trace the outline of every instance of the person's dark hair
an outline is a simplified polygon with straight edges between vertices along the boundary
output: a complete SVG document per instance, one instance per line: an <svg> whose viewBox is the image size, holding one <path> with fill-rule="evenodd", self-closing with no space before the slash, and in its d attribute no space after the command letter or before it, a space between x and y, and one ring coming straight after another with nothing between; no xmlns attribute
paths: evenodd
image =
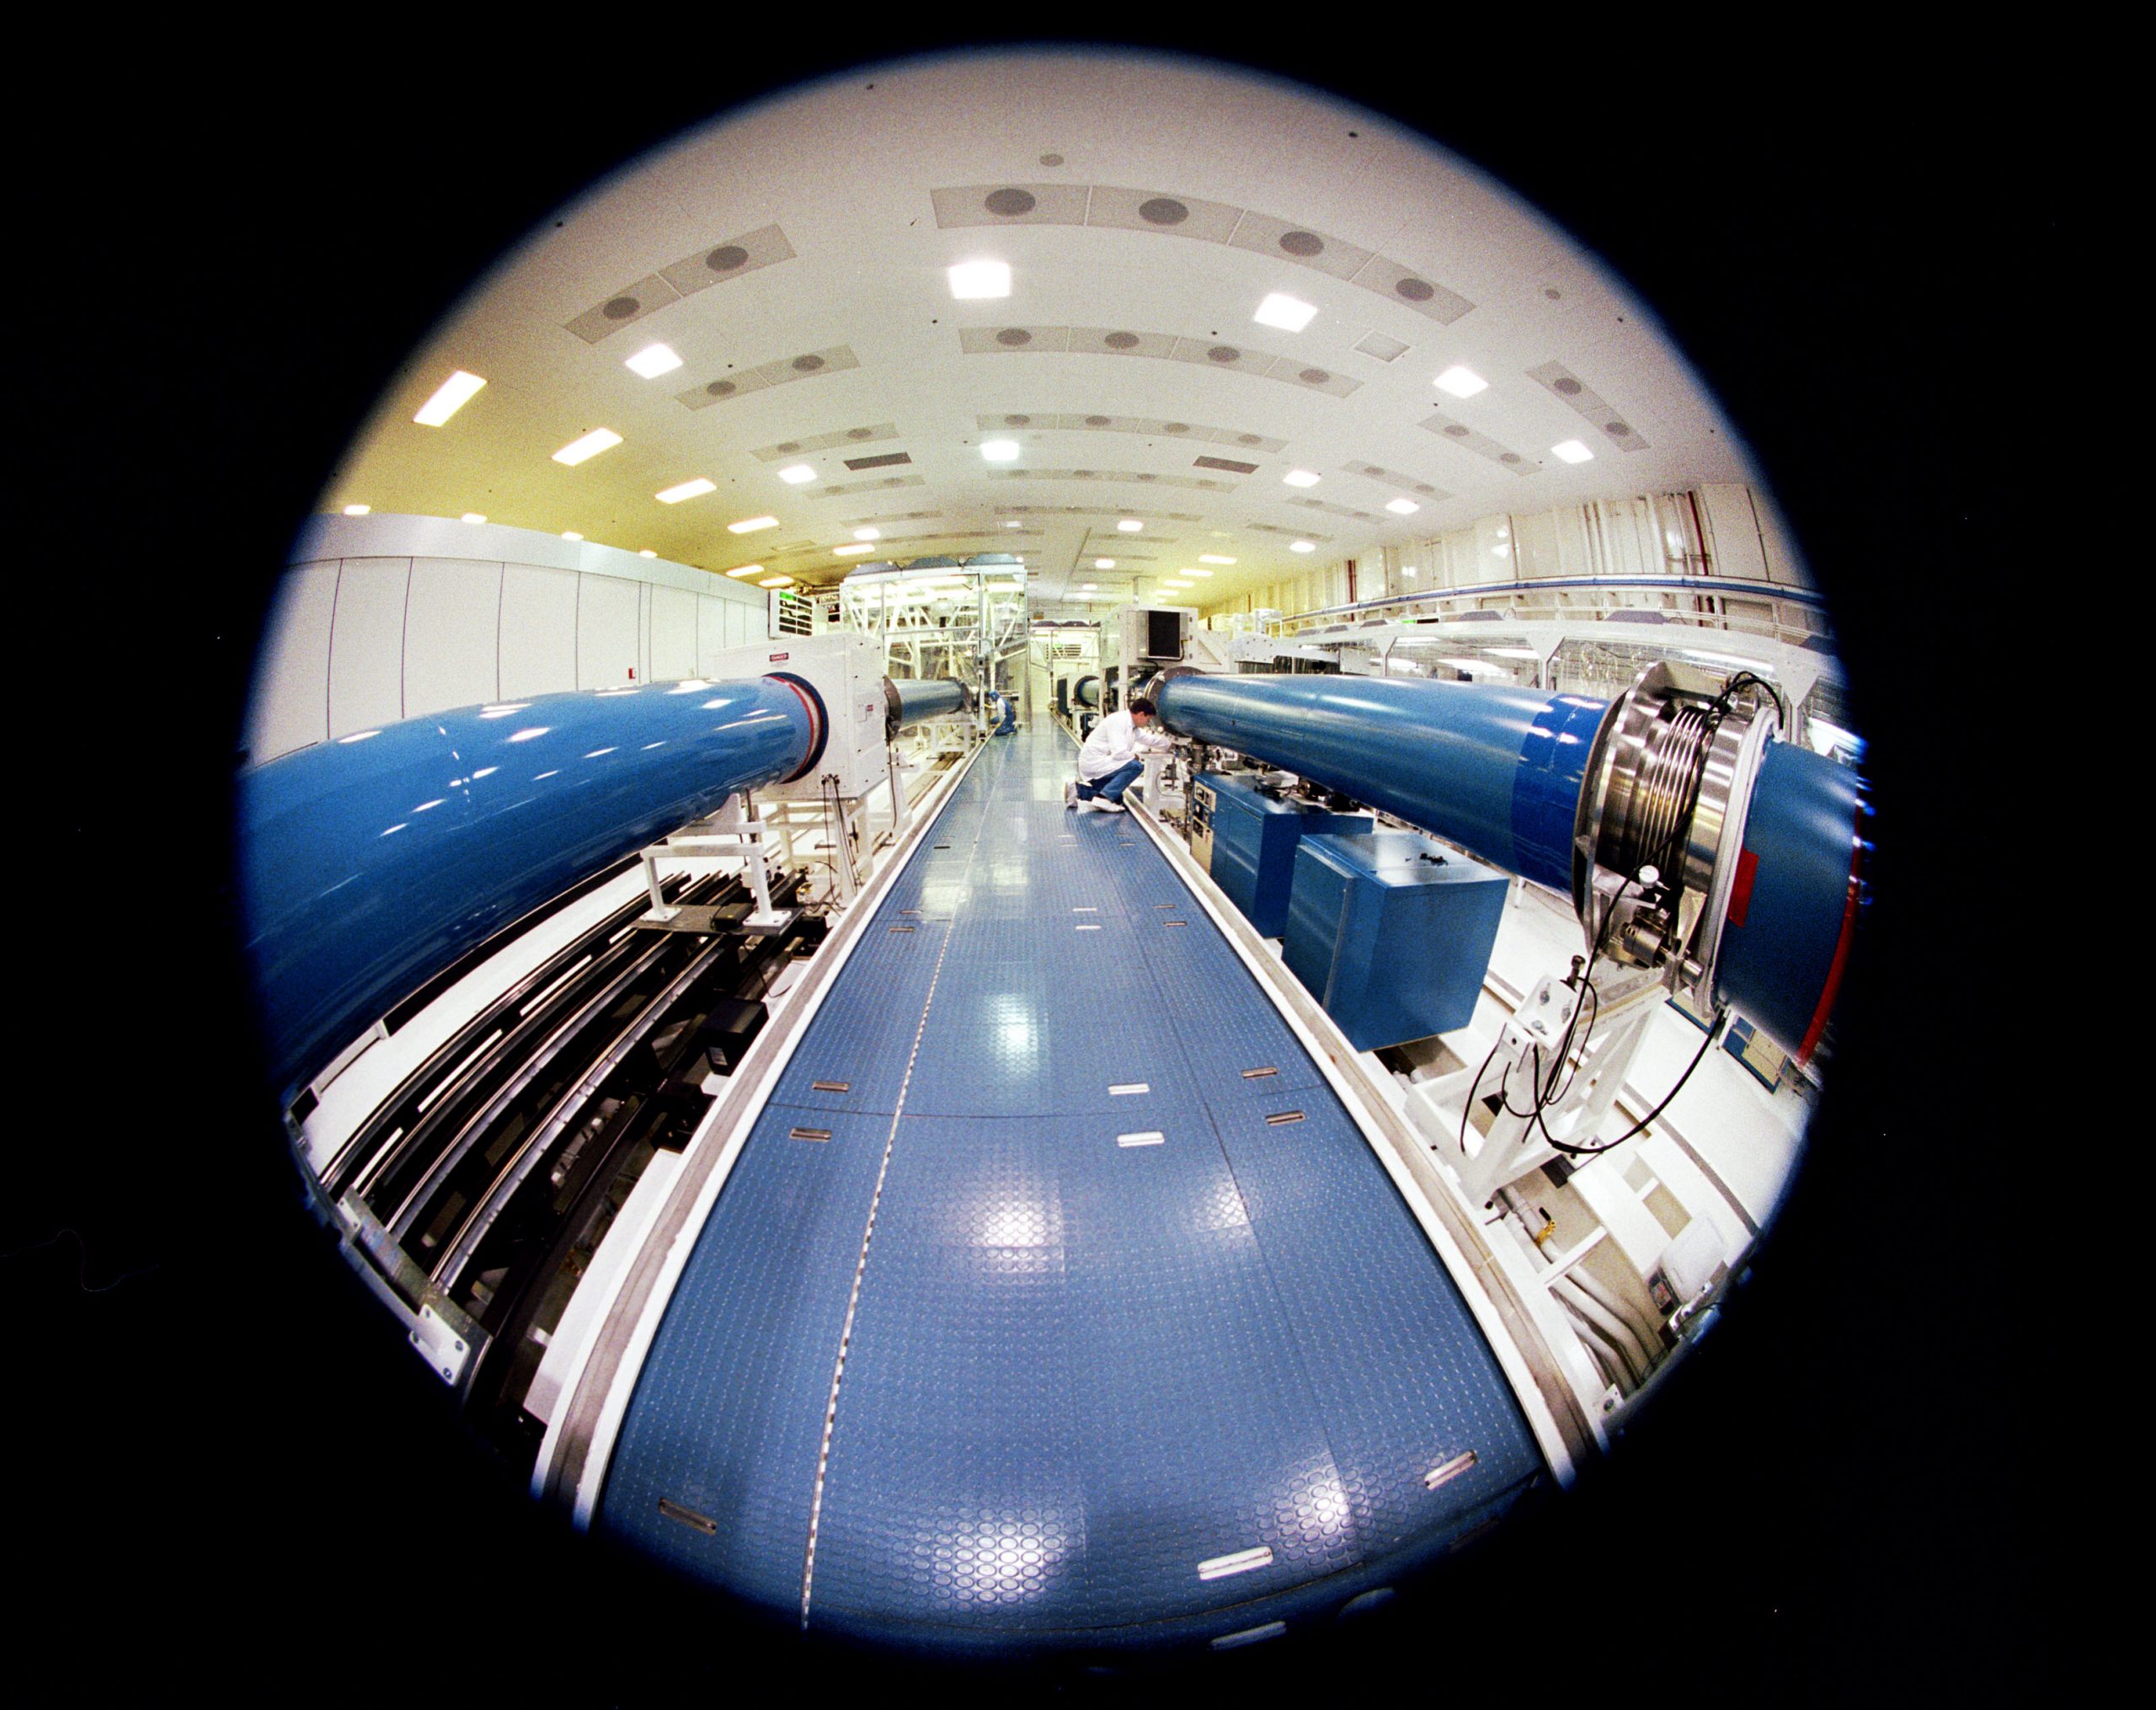
<svg viewBox="0 0 2156 1710"><path fill-rule="evenodd" d="M1143 713L1148 716L1155 716L1157 709L1152 700L1141 697L1134 698L1130 702L1129 710L1134 713Z"/></svg>

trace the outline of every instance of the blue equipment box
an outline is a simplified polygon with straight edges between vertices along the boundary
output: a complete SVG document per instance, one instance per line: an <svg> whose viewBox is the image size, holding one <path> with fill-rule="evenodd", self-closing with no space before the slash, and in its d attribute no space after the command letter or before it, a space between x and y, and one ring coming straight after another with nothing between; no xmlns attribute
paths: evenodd
<svg viewBox="0 0 2156 1710"><path fill-rule="evenodd" d="M1422 1038L1464 1027L1472 1018L1502 916L1509 878L1411 831L1384 831L1364 835L1329 834L1304 838L1295 852L1284 949L1285 962L1359 1051Z"/></svg>
<svg viewBox="0 0 2156 1710"><path fill-rule="evenodd" d="M1375 828L1372 815L1333 813L1299 802L1278 800L1260 792L1247 780L1203 772L1197 778L1192 807L1193 851L1216 883L1262 936L1279 937L1285 932L1297 845L1304 836L1331 831L1369 833Z"/></svg>

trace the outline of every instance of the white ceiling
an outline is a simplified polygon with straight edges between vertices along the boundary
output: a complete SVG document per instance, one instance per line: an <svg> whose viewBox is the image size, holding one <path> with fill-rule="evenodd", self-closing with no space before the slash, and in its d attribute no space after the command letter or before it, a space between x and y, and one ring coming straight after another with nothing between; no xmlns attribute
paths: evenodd
<svg viewBox="0 0 2156 1710"><path fill-rule="evenodd" d="M1490 516L1752 477L1737 436L1644 309L1588 254L1502 189L1411 131L1333 98L1229 69L1134 55L1032 52L869 69L723 119L634 163L559 215L483 281L414 356L321 499L321 508L461 516L585 538L720 572L754 561L812 582L835 582L853 561L831 556L860 524L879 526L891 556L1002 549L1025 552L1043 604L1089 580L1118 599L1215 553L1237 560L1177 601L1208 606L1263 583ZM954 302L944 270L980 257L1007 261L1015 278L1007 300ZM707 275L697 265L712 248L776 226L792 258ZM1636 448L1626 450L1544 382L1554 362L1621 416ZM1068 329L1134 331L1182 358L1049 350ZM411 420L441 380L462 367L488 382L446 426ZM1193 211L1178 228L1101 224L1134 200L1172 197ZM1446 324L1392 289L1403 271L1472 305ZM1274 291L1316 307L1302 333L1255 324L1251 313ZM787 379L692 409L680 398L769 365ZM569 326L625 292L639 297L637 316L590 343ZM551 454L597 426L624 442L573 469ZM645 381L622 363L654 340L672 345L685 366ZM1467 401L1438 393L1433 377L1460 362L1490 382ZM999 219L983 199L1017 186L1035 197L1031 214ZM1022 456L997 473L978 451L985 437L1017 439ZM1326 248L1305 261L1279 248L1283 229L1320 234ZM718 490L671 506L653 495L697 476ZM841 459L899 452L910 464L856 474ZM678 298L638 285L666 269L698 287ZM1409 347L1389 363L1353 348L1373 333ZM1550 448L1567 438L1588 443L1594 461L1567 466ZM1193 468L1205 454L1257 463L1249 475ZM816 468L814 483L788 487L776 470L797 460ZM767 513L778 527L738 537L724 524ZM1524 474L1470 448L1492 444L1519 453ZM1438 411L1472 432L1462 441L1424 426ZM1408 518L1383 510L1404 491L1423 508ZM1282 483L1292 467L1324 478L1304 491ZM823 352L822 369L798 377L790 359ZM1289 378L1239 371L1273 355ZM1015 352L993 337L1015 327L1033 334ZM1215 345L1243 353L1231 369L1206 357ZM1365 518L1297 505L1309 497Z"/></svg>

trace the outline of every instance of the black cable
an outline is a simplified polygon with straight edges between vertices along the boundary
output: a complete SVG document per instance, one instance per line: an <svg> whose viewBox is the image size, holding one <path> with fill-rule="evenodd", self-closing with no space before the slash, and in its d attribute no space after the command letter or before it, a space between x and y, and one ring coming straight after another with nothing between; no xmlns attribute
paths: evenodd
<svg viewBox="0 0 2156 1710"><path fill-rule="evenodd" d="M1643 1130L1662 1114L1703 1060L1726 1013L1726 1007L1717 1008L1706 1029L1699 1051L1673 1086L1653 1109L1617 1139L1593 1147L1577 1147L1556 1141L1544 1128L1545 1137L1554 1148L1566 1155L1592 1157L1614 1148Z"/></svg>

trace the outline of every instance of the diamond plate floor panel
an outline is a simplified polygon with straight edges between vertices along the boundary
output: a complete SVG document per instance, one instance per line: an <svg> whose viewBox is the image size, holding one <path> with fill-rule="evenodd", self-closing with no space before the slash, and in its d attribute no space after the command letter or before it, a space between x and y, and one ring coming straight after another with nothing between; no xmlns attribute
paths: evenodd
<svg viewBox="0 0 2156 1710"><path fill-rule="evenodd" d="M1310 1058L1159 850L1126 818L1063 809L1075 751L1046 728L993 742L962 782L813 1020L697 1240L631 1402L609 1472L599 1523L722 1589L808 1616L808 1625L905 1647L994 1652L1193 1643L1278 1619L1319 1618L1450 1542L1542 1470L1525 1419L1458 1291ZM1433 1491L1426 1475L1472 1450L1472 1465ZM716 1524L712 1532L659 1510L662 1498Z"/></svg>

